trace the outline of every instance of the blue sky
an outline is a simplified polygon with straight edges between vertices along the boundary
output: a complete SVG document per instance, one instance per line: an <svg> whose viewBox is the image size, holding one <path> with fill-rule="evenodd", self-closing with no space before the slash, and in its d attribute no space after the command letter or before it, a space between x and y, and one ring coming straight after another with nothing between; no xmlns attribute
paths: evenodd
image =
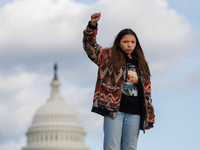
<svg viewBox="0 0 200 150"><path fill-rule="evenodd" d="M118 0L77 0L73 1L65 0L59 0L55 1L51 0L0 0L0 92L0 123L0 145L0 150L17 150L26 145L26 138L25 133L31 124L32 118L37 109L50 97L50 83L53 77L53 66L54 62L58 62L58 74L61 85L61 92L67 103L70 103L77 111L80 116L83 127L86 132L86 144L93 150L102 150L103 132L102 127L103 117L90 112L96 76L97 67L89 60L83 50L81 42L82 38L82 32L90 19L90 15L95 12L102 12L102 16L99 22L99 29L97 40L103 47L107 47L111 45L115 35L123 28L129 27L136 31L151 69L152 77L152 94L153 104L155 108L156 120L155 127L144 134L141 131L138 146L138 150L142 150L146 149L153 150L189 150L197 150L200 131L198 128L200 114L197 108L200 104L198 93L200 92L200 46L199 42L200 38L200 20L199 22L200 11L198 7L200 4L199 0L126 0L122 1ZM89 118L86 123L85 117ZM15 127L12 126L15 121Z"/></svg>

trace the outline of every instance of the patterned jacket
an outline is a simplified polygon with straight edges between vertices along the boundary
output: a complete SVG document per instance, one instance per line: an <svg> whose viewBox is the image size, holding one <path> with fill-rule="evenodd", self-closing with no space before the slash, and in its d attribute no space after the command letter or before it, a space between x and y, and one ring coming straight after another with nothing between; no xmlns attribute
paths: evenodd
<svg viewBox="0 0 200 150"><path fill-rule="evenodd" d="M119 109L123 86L126 76L126 66L124 65L118 72L118 74L114 73L112 64L103 70L103 69L100 67L110 59L112 54L110 48L103 48L99 45L97 44L96 39L97 31L97 27L91 26L90 23L84 31L83 30L84 35L83 40L83 45L84 49L88 56L98 67L98 75L94 95L92 112L95 112L104 116L105 115L115 118ZM142 82L143 92L142 90L143 97L143 113L141 118L140 129L145 130L148 126L152 127L154 123L155 114L154 116L154 108L152 104L151 93L151 86L150 77L146 78L144 78L141 74L140 81Z"/></svg>

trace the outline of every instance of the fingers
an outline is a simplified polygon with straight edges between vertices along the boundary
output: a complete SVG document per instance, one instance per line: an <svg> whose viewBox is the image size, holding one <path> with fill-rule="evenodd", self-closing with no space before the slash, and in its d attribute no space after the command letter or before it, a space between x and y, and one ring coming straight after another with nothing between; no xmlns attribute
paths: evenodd
<svg viewBox="0 0 200 150"><path fill-rule="evenodd" d="M100 18L101 14L102 13L94 13L96 14L92 14L91 17L91 21L98 22Z"/></svg>
<svg viewBox="0 0 200 150"><path fill-rule="evenodd" d="M100 18L101 14L102 13L94 13L96 14L92 14L91 17L93 19Z"/></svg>
<svg viewBox="0 0 200 150"><path fill-rule="evenodd" d="M102 13L94 13L96 14L92 14L91 17L91 24L95 26L97 25L95 24L99 21L101 14Z"/></svg>

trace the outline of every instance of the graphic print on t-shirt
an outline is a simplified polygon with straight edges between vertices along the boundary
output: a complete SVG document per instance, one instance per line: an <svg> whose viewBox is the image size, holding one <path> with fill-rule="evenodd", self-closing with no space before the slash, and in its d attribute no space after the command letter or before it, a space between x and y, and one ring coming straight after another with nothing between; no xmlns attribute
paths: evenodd
<svg viewBox="0 0 200 150"><path fill-rule="evenodd" d="M138 82L138 76L136 70L135 65L130 64L132 63L127 63L127 79L125 83L124 81L123 93L128 96L138 96L138 90L137 86Z"/></svg>

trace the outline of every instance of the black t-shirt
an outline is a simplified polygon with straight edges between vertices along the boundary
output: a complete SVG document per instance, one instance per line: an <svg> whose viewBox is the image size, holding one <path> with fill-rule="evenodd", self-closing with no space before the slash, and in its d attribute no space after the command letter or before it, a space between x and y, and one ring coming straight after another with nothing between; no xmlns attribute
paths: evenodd
<svg viewBox="0 0 200 150"><path fill-rule="evenodd" d="M135 58L131 59L127 56L125 54L126 64L126 77L123 88L122 94L119 111L127 113L136 114L141 114L141 98L140 94L142 94L139 92L141 87L141 83L139 78L138 69L138 58Z"/></svg>

